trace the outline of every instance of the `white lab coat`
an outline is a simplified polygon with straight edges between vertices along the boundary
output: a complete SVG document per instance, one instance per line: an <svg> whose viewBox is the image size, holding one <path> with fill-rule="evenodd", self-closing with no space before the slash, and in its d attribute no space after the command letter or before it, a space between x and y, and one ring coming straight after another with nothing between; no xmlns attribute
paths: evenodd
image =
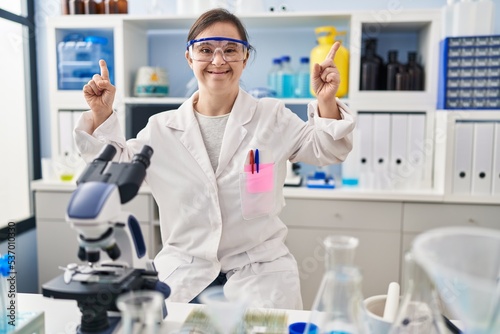
<svg viewBox="0 0 500 334"><path fill-rule="evenodd" d="M160 279L173 289L169 300L176 302L188 302L196 296L222 272L227 273L226 294L235 294L258 286L258 290L253 291L253 298L262 300L256 305L283 308L302 308L297 265L284 243L288 229L278 216L285 203L282 190L286 174L286 161L323 165L342 162L352 148L352 132L355 122L347 107L338 100L343 119L335 120L318 117L316 100L308 105L308 122L303 121L279 100L270 98L256 99L241 89L226 124L217 171L213 170L192 108L194 95L177 109L157 114L151 117L146 127L133 139L126 141L114 113L91 135L87 134L92 128L91 112L84 113L75 130L76 143L85 160L92 161L105 143L111 143L119 149L121 160L128 160L145 145L150 145L154 151L146 180L159 207L163 247L154 261ZM248 151L259 148L261 165L274 164L274 171L269 175L272 188L264 193L247 195L244 167L248 162Z"/></svg>

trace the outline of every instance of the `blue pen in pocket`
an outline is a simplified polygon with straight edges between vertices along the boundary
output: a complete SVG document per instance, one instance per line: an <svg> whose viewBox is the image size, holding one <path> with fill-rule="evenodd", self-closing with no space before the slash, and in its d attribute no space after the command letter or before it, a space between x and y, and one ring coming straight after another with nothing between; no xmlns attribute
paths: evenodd
<svg viewBox="0 0 500 334"><path fill-rule="evenodd" d="M260 164L259 157L259 151L257 148L255 151L255 160L256 168L256 172L259 173L259 162Z"/></svg>

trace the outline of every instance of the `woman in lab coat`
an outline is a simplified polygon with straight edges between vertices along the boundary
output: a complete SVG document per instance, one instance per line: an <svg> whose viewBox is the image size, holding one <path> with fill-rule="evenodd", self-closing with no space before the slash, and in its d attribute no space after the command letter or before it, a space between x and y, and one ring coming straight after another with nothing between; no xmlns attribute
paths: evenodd
<svg viewBox="0 0 500 334"><path fill-rule="evenodd" d="M121 160L128 160L146 144L154 149L146 180L159 207L163 247L154 260L160 279L171 287L172 293L169 300L175 302L191 302L212 282L223 282L226 296L232 298L244 292L250 294L255 306L264 307L302 309L297 263L284 244L288 229L278 216L285 203L282 190L286 174L286 160L317 165L335 164L343 161L352 148L351 133L354 127L354 119L347 107L335 98L340 80L339 72L332 62L339 45L334 45L324 62L316 65L312 74L312 84L318 99L308 105L308 121L304 122L277 99L265 98L257 100L239 87L240 78L252 51L245 28L233 14L220 8L203 13L190 29L185 57L198 81L199 90L177 109L154 115L135 139L125 140L112 107L115 91L109 80L108 70L104 61L100 61L101 73L95 75L83 90L91 110L83 114L75 130L77 146L85 159L90 162L108 142L118 148Z"/></svg>

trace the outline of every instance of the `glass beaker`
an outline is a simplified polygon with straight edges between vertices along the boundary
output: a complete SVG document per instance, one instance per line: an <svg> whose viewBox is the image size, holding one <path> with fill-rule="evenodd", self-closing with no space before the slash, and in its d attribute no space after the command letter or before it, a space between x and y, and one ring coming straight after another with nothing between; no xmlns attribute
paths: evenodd
<svg viewBox="0 0 500 334"><path fill-rule="evenodd" d="M139 291L133 291L120 295L117 299L116 304L121 313L122 320L121 323L121 329L123 334L155 334L160 333L161 323L163 319L163 305L165 298L163 294L157 291L151 290L141 290Z"/></svg>
<svg viewBox="0 0 500 334"><path fill-rule="evenodd" d="M442 227L427 231L417 236L412 245L412 249L415 259L427 272L436 286L443 305L453 318L462 321L465 333L483 334L500 333L500 231L495 229L480 227L454 227Z"/></svg>
<svg viewBox="0 0 500 334"><path fill-rule="evenodd" d="M435 288L425 271L415 262L411 252L407 252L405 256L406 274L405 282L406 286L404 295L395 320L389 333L392 334L414 334L412 333L441 334L447 332L441 314L439 306L439 298Z"/></svg>
<svg viewBox="0 0 500 334"><path fill-rule="evenodd" d="M362 276L358 268L353 265L354 255L360 240L354 237L333 235L328 237L324 240L324 244L326 252L325 257L325 272L319 289L314 302L309 321L304 333L313 333L310 327L314 324L319 328L314 333L359 334L367 333L366 323L364 320L362 286Z"/></svg>
<svg viewBox="0 0 500 334"><path fill-rule="evenodd" d="M207 313L212 321L212 323L216 328L220 334L229 334L235 332L239 333L240 328L243 324L244 315L248 305L248 301L246 296L243 296L236 300L227 299L224 293L223 286L214 286L206 289L199 295L200 301L207 306Z"/></svg>

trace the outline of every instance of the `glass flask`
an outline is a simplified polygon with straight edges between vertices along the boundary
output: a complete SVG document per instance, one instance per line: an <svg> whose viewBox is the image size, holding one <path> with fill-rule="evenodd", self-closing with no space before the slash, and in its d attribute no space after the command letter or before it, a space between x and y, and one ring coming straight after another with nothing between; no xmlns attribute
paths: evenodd
<svg viewBox="0 0 500 334"><path fill-rule="evenodd" d="M121 333L126 334L156 334L160 333L161 325L163 318L163 305L165 298L163 294L157 291L149 290L140 290L138 291L131 291L123 294L118 297L116 303L121 315Z"/></svg>
<svg viewBox="0 0 500 334"><path fill-rule="evenodd" d="M405 292L395 320L389 333L392 334L415 334L419 333L434 334L438 334L447 333L447 331L440 311L438 294L432 282L424 270L415 262L411 252L407 252L405 256L406 274L405 284L406 282Z"/></svg>
<svg viewBox="0 0 500 334"><path fill-rule="evenodd" d="M359 242L357 238L346 236L331 235L324 240L324 244L326 252L325 257L325 272L319 289L314 302L309 321L304 333L331 334L363 334L368 333L364 319L363 304L363 298L361 290L362 282L362 277L358 268L353 265L354 255ZM318 329L314 331L310 329L311 324L317 325Z"/></svg>

